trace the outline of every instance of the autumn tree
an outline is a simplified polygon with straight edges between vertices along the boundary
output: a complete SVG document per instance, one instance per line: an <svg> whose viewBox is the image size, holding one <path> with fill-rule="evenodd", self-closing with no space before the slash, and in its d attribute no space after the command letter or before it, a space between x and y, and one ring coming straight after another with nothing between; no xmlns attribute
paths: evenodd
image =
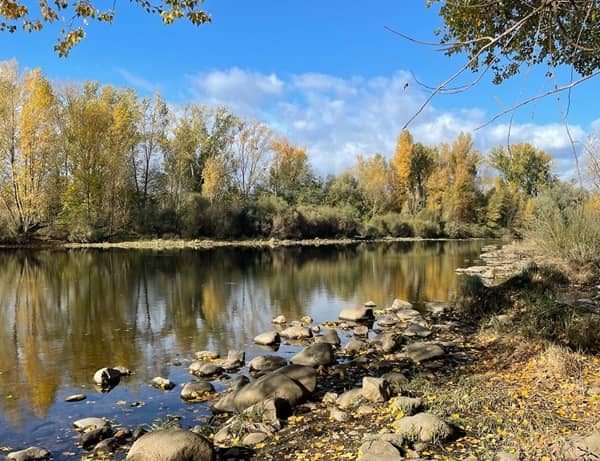
<svg viewBox="0 0 600 461"><path fill-rule="evenodd" d="M267 181L267 186L273 194L284 199L290 203L295 202L302 188L312 176L312 172L308 160L307 154L304 148L296 147L286 139L273 141L271 147L273 155Z"/></svg>
<svg viewBox="0 0 600 461"><path fill-rule="evenodd" d="M411 160L413 153L414 142L412 136L408 130L403 130L398 137L395 152L390 162L391 176L394 206L401 211L405 202L408 200L409 192L411 188Z"/></svg>
<svg viewBox="0 0 600 461"><path fill-rule="evenodd" d="M116 4L112 2L112 7L107 8L107 5L98 5L90 0L76 0L72 1L64 0L50 2L46 0L39 0L37 9L27 2L16 0L0 1L0 31L5 31L13 33L20 29L28 33L41 31L55 22L61 22L60 34L54 48L60 57L67 56L73 47L85 37L86 33L85 28L90 22L95 21L102 23L112 23L116 15ZM203 0L168 0L152 2L145 0L131 0L132 3L148 13L160 16L164 24L170 24L183 18L195 25L200 25L211 21L210 17L201 7Z"/></svg>
<svg viewBox="0 0 600 461"><path fill-rule="evenodd" d="M549 186L554 180L552 173L552 157L547 153L537 149L530 144L525 143L511 145L507 147L500 146L493 149L490 153L489 159L491 166L500 172L505 181L509 184L514 186L522 193L528 196L536 196L545 187Z"/></svg>
<svg viewBox="0 0 600 461"><path fill-rule="evenodd" d="M391 191L389 178L390 174L390 169L384 157L379 153L369 157L358 156L356 161L355 172L359 186L364 190L366 199L369 205L370 211L370 216L373 217L382 212L388 207L391 202L392 191Z"/></svg>

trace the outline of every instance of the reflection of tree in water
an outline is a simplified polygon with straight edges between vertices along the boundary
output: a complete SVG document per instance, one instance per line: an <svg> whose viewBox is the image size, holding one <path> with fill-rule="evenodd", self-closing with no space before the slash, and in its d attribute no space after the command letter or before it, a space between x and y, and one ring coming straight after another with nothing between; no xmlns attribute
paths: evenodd
<svg viewBox="0 0 600 461"><path fill-rule="evenodd" d="M446 299L455 286L454 269L479 250L479 242L419 242L415 243L309 248L187 250L159 253L136 251L72 251L0 252L0 350L2 354L0 392L4 395L12 394L14 399L0 399L1 411L16 425L19 421L23 405L42 419L60 386L89 383L93 372L100 367L121 364L137 371L133 380L146 381L154 374L168 373L167 363L176 352L189 357L194 351L209 348L225 353L229 348L242 347L250 343L255 334L270 328L270 319L281 312L293 320L318 307L324 298L341 306L371 299L381 306L396 297L417 301Z"/></svg>

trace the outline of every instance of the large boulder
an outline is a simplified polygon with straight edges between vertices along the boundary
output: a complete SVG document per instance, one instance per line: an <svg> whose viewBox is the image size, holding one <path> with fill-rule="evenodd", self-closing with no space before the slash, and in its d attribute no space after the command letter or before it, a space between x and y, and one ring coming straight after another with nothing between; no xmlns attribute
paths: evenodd
<svg viewBox="0 0 600 461"><path fill-rule="evenodd" d="M51 453L47 450L43 448L37 447L28 447L30 448L9 453L7 456L7 460L16 461L43 461L47 460L51 457Z"/></svg>
<svg viewBox="0 0 600 461"><path fill-rule="evenodd" d="M258 356L252 359L248 364L250 371L272 371L278 368L283 367L287 365L287 360L282 357L278 356L270 355L265 356Z"/></svg>
<svg viewBox="0 0 600 461"><path fill-rule="evenodd" d="M349 321L365 321L372 320L374 317L372 307L360 306L359 307L343 309L339 315L339 319Z"/></svg>
<svg viewBox="0 0 600 461"><path fill-rule="evenodd" d="M445 354L444 349L440 346L433 343L416 342L406 346L404 350L404 355L415 362L421 362L429 360L443 356Z"/></svg>
<svg viewBox="0 0 600 461"><path fill-rule="evenodd" d="M121 372L117 369L104 367L98 370L94 373L93 379L94 383L102 390L108 390L119 384L121 376Z"/></svg>
<svg viewBox="0 0 600 461"><path fill-rule="evenodd" d="M215 454L211 445L206 439L192 432L181 429L165 429L147 433L134 442L126 458L129 461L213 461L215 458Z"/></svg>
<svg viewBox="0 0 600 461"><path fill-rule="evenodd" d="M290 365L265 375L243 387L233 395L232 403L236 410L241 411L259 402L269 399L282 399L288 402L291 407L299 403L314 392L316 385L316 373L314 369L304 366Z"/></svg>
<svg viewBox="0 0 600 461"><path fill-rule="evenodd" d="M324 343L316 343L306 347L292 358L291 362L296 365L301 365L311 367L316 367L322 365L328 365L334 363L335 359L332 347L330 343L322 342Z"/></svg>
<svg viewBox="0 0 600 461"><path fill-rule="evenodd" d="M407 416L399 419L396 423L395 433L401 436L405 439L409 439L414 441L427 443L437 441L442 442L454 435L455 429L437 416L429 413L419 413L413 416Z"/></svg>
<svg viewBox="0 0 600 461"><path fill-rule="evenodd" d="M254 343L261 345L272 345L280 343L280 334L276 331L270 331L258 335L253 339Z"/></svg>

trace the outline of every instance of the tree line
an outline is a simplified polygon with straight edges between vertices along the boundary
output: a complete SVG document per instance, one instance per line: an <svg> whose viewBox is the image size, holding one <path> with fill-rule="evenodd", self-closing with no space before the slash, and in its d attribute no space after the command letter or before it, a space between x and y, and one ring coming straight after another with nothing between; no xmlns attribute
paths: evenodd
<svg viewBox="0 0 600 461"><path fill-rule="evenodd" d="M430 237L461 237L493 235L508 229L518 229L531 211L531 199L558 181L552 173L552 156L525 143L495 148L485 156L475 148L470 134L462 133L453 141L430 147L414 140L409 131L400 132L394 154L359 155L352 167L337 175L321 176L313 170L307 149L295 145L260 121L242 118L226 108L193 104L180 108L170 107L159 94L140 98L134 90L87 82L77 85L53 85L39 69L21 71L16 61L0 62L0 237L5 240L24 240L37 237L76 241L110 240L145 237L280 238L415 236ZM481 173L485 162L498 172L494 179Z"/></svg>

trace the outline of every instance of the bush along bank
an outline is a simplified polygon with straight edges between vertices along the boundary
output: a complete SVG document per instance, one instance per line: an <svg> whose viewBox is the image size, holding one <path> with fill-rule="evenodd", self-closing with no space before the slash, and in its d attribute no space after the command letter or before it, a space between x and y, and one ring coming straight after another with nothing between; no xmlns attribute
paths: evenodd
<svg viewBox="0 0 600 461"><path fill-rule="evenodd" d="M533 268L497 287L483 287L471 282L458 298L455 306L445 302L429 302L416 306L401 299L381 308L371 303L341 311L337 320L316 325L308 318L290 320L278 315L273 321L273 329L256 336L255 342L273 350L246 362L244 351L230 351L221 359L217 351L199 351L189 362L190 382L173 384L167 377L156 377L150 384L160 392L180 392L182 400L190 404L205 402L213 408L214 416L193 427L182 428L176 415L140 429L118 427L103 419L78 421L74 424L81 433L77 443L90 458L104 456L152 461L190 459L201 461L216 459L315 460L321 459L394 460L408 459L586 459L584 453L600 454L598 419L600 400L600 357L565 347L568 331L557 330L558 318L538 314L522 302L528 292L546 293L563 280L550 270ZM99 370L93 380L106 391L127 377L125 368ZM281 342L298 345L298 353L289 360L274 353ZM228 389L218 395L210 381L228 379Z"/></svg>

